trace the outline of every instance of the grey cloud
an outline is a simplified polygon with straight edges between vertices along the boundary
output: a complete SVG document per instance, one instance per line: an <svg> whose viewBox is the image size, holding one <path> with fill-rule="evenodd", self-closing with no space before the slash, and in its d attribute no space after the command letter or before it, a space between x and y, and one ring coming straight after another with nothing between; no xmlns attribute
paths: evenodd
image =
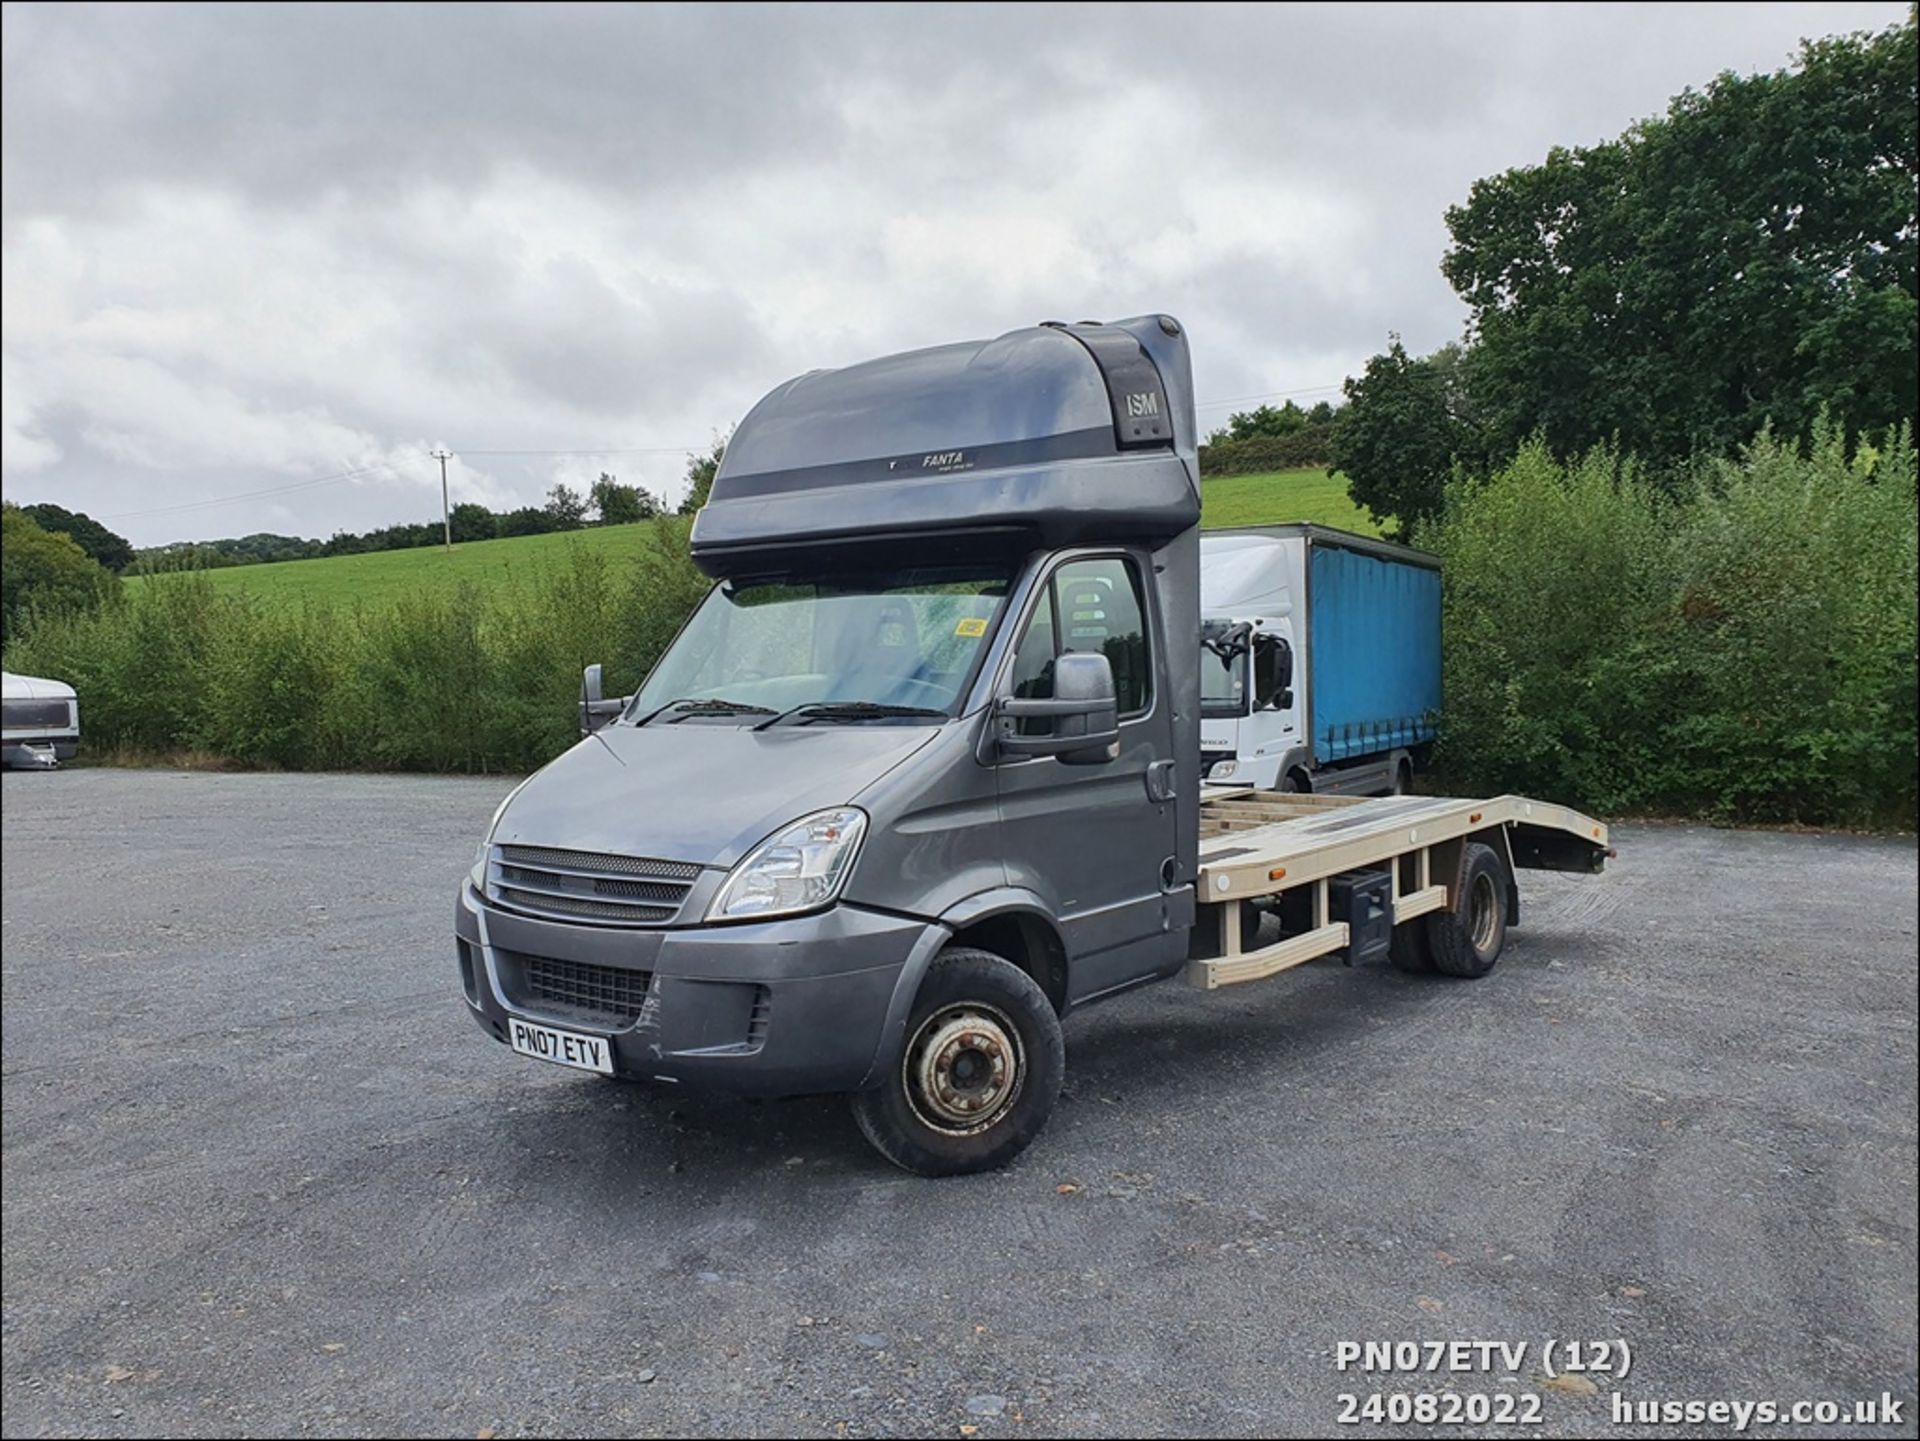
<svg viewBox="0 0 1920 1441"><path fill-rule="evenodd" d="M5 493L110 514L292 483L374 459L386 468L367 480L125 521L139 543L268 527L316 534L426 515L439 500L425 445L564 450L697 444L793 372L1046 319L1171 310L1189 323L1203 400L1327 386L1355 370L1392 329L1423 350L1457 336L1464 313L1438 273L1444 212L1477 177L1612 134L1722 69L1779 66L1803 35L1898 23L1905 4L1535 6L73 6L5 6L0 233L4 238ZM459 483L524 502L601 462L475 457ZM626 477L672 492L682 463L673 455L607 458Z"/></svg>

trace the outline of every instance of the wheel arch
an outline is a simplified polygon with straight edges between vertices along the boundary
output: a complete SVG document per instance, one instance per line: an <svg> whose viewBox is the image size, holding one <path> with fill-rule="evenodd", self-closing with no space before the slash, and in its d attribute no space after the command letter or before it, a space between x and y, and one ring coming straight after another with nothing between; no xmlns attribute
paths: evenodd
<svg viewBox="0 0 1920 1441"><path fill-rule="evenodd" d="M1035 979L1058 1015L1065 1015L1069 962L1060 930L1038 894L1020 887L999 887L969 896L951 906L917 941L898 979L872 1062L861 1087L872 1086L894 1066L906 1041L906 1030L921 983L935 958L950 945L972 946L999 955Z"/></svg>

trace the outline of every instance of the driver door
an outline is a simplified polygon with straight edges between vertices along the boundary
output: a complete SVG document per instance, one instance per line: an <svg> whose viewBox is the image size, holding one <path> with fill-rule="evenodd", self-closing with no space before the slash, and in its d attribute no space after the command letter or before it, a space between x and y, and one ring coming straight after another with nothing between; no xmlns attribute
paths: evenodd
<svg viewBox="0 0 1920 1441"><path fill-rule="evenodd" d="M1069 999L1076 1002L1163 973L1184 958L1184 935L1171 933L1161 878L1175 854L1175 805L1149 791L1149 769L1172 756L1170 708L1162 694L1159 641L1140 562L1129 554L1071 557L1056 564L1031 601L998 693L1025 699L1051 699L1054 662L1062 652L1105 653L1114 673L1120 736L1116 758L1097 765L1068 765L1052 757L1006 757L997 762L997 785L1004 854L1010 882L1044 896L1060 924L1069 958ZM1027 734L1049 726L1047 719L1020 721Z"/></svg>

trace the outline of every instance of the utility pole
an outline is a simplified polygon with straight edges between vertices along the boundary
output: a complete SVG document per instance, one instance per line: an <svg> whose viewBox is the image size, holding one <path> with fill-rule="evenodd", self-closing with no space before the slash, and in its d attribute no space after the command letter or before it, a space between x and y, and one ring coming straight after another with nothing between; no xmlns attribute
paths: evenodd
<svg viewBox="0 0 1920 1441"><path fill-rule="evenodd" d="M443 496L443 528L446 552L451 553L450 508L448 502L447 462L451 457L451 452L442 446L429 453L440 462Z"/></svg>

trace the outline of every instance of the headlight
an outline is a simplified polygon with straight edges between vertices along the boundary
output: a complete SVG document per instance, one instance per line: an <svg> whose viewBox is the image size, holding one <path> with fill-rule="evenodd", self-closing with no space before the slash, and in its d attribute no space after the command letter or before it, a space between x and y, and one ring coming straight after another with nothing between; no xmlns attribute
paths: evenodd
<svg viewBox="0 0 1920 1441"><path fill-rule="evenodd" d="M1233 759L1227 759L1216 763L1208 773L1208 778L1214 780L1224 780L1232 777L1237 772L1237 762Z"/></svg>
<svg viewBox="0 0 1920 1441"><path fill-rule="evenodd" d="M470 881L475 890L484 894L492 836L500 820L510 803L533 777L529 776L517 784L498 805L478 845L470 874Z"/></svg>
<svg viewBox="0 0 1920 1441"><path fill-rule="evenodd" d="M709 907L706 919L715 920L773 916L812 909L833 901L849 874L866 826L866 814L857 808L843 807L818 812L801 819L760 844L736 865Z"/></svg>

